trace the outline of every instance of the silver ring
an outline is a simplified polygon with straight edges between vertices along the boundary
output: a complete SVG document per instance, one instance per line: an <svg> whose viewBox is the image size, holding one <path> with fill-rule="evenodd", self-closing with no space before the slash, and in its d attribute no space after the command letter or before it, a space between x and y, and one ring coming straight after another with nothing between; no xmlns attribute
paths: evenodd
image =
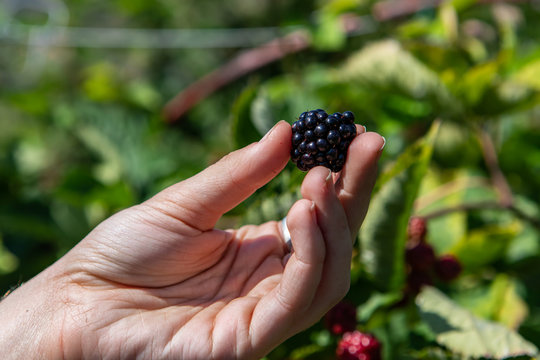
<svg viewBox="0 0 540 360"><path fill-rule="evenodd" d="M286 223L286 217L284 217L281 221L281 229L284 241L289 251L293 252L293 248L290 233Z"/></svg>

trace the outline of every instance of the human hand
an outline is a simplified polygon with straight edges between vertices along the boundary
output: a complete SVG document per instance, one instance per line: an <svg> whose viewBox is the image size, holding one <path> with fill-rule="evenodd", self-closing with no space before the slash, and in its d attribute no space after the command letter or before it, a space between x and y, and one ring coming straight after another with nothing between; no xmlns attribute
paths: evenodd
<svg viewBox="0 0 540 360"><path fill-rule="evenodd" d="M353 240L365 215L376 174L376 165L384 140L376 133L366 133L358 126L359 134L351 144L345 168L339 175L330 176L329 170L318 166L306 175L301 190L303 198L294 204L286 218L295 252L288 253L278 222L269 222L258 226L250 225L234 230L220 230L213 228L220 217L278 174L289 160L291 130L287 123L281 121L259 142L230 154L198 175L174 185L141 204L122 211L103 222L65 256L0 303L0 312L13 332L0 335L0 349L13 342L20 344L10 354L15 358L26 358L32 349L46 358L94 358L255 359L263 356L282 341L313 324L348 292Z"/></svg>

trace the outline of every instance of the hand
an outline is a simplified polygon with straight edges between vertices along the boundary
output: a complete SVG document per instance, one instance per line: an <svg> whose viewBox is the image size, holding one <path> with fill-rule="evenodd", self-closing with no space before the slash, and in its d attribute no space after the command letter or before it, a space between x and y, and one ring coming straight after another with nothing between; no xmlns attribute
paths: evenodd
<svg viewBox="0 0 540 360"><path fill-rule="evenodd" d="M0 313L10 331L0 333L0 349L14 358L28 358L32 352L46 358L251 359L262 357L282 341L313 324L348 292L353 240L365 215L376 174L376 165L384 140L376 133L363 133L363 128L358 127L359 134L351 144L345 168L338 177L322 167L313 168L305 177L301 190L303 199L295 202L286 219L295 251L288 253L278 221L226 231L213 228L220 217L278 174L289 160L291 129L287 123L281 121L260 141L230 154L198 175L170 187L143 203L120 212L103 222L65 256L0 303Z"/></svg>

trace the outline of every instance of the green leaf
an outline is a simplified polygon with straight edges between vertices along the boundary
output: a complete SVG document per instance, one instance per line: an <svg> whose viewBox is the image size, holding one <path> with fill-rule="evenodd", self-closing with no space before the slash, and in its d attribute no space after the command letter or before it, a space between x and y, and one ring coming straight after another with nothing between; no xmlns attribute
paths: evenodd
<svg viewBox="0 0 540 360"><path fill-rule="evenodd" d="M463 360L463 358L457 354L453 354L447 350L443 350L442 348L434 347L429 347L419 350L413 350L406 354L401 355L397 360Z"/></svg>
<svg viewBox="0 0 540 360"><path fill-rule="evenodd" d="M130 83L126 90L128 99L136 105L151 111L155 111L158 108L162 101L160 93L153 87L149 83L142 81L135 81Z"/></svg>
<svg viewBox="0 0 540 360"><path fill-rule="evenodd" d="M292 351L289 358L292 360L295 360L310 359L319 354L325 351L327 349L324 347L322 347L316 344L310 344L298 348Z"/></svg>
<svg viewBox="0 0 540 360"><path fill-rule="evenodd" d="M272 108L272 104L265 89L266 88L262 88L257 95L253 100L251 104L251 111L250 113L252 122L254 126L257 130L259 134L266 134L275 124L277 120L274 116Z"/></svg>
<svg viewBox="0 0 540 360"><path fill-rule="evenodd" d="M120 92L120 86L117 73L118 71L113 65L107 62L103 62L91 66L86 69L86 77L83 84L83 88L86 95L91 99L97 101L112 101L118 99Z"/></svg>
<svg viewBox="0 0 540 360"><path fill-rule="evenodd" d="M258 141L262 135L257 129L253 123L251 118L252 112L252 104L257 95L257 88L254 86L250 86L243 91L233 105L232 112L232 135L234 144L236 148L241 148L255 141Z"/></svg>
<svg viewBox="0 0 540 360"><path fill-rule="evenodd" d="M521 84L525 85L535 90L540 91L540 59L529 62L520 69L513 75L512 79L517 82Z"/></svg>
<svg viewBox="0 0 540 360"><path fill-rule="evenodd" d="M394 93L402 94L415 99L431 100L443 113L454 114L461 112L461 103L452 96L448 89L434 71L426 66L412 55L401 47L398 42L391 40L386 40L369 45L350 57L342 68L336 71L337 78L345 82L355 81L363 84L372 91L380 91L386 95Z"/></svg>
<svg viewBox="0 0 540 360"><path fill-rule="evenodd" d="M458 257L463 265L469 270L477 268L490 263L504 256L507 249L512 241L521 230L521 224L517 221L505 226L495 225L473 230L460 240L450 251Z"/></svg>
<svg viewBox="0 0 540 360"><path fill-rule="evenodd" d="M360 232L361 260L367 273L378 287L386 290L399 289L403 284L405 272L404 253L406 238L406 229L421 182L426 173L433 149L433 143L439 127L439 122L435 122L427 135L417 143L413 144L396 162L394 166L386 174L381 177L382 184L373 199L370 208Z"/></svg>
<svg viewBox="0 0 540 360"><path fill-rule="evenodd" d="M481 100L487 90L495 86L495 81L499 75L500 65L497 61L491 61L476 66L467 71L464 75L460 77L457 83L458 87L457 91L469 106L473 106Z"/></svg>
<svg viewBox="0 0 540 360"><path fill-rule="evenodd" d="M329 13L322 13L319 20L321 22L314 33L314 38L312 42L319 50L337 50L343 47L346 41L346 35L344 31L342 20L340 17Z"/></svg>
<svg viewBox="0 0 540 360"><path fill-rule="evenodd" d="M416 215L423 216L438 210L458 206L462 203L467 189L473 187L484 186L484 182L468 175L467 171L462 170L450 171L446 169L442 171L431 167L424 179L420 192L420 196L416 199L415 204ZM467 216L465 212L456 211L447 213L443 216L434 217L429 219L428 224L427 240L434 248L437 254L447 253L450 248L460 241L467 231ZM435 161L435 148L434 152L432 161Z"/></svg>
<svg viewBox="0 0 540 360"><path fill-rule="evenodd" d="M5 274L10 273L17 269L19 263L19 259L7 249L3 245L2 239L0 237L0 274Z"/></svg>
<svg viewBox="0 0 540 360"><path fill-rule="evenodd" d="M478 318L455 303L440 291L432 287L426 287L417 297L416 302L422 320L428 324L431 330L435 334L437 343L446 347L456 353L468 357L486 357L500 359L512 356L525 355L534 356L538 354L538 348L526 340L517 333L501 325Z"/></svg>
<svg viewBox="0 0 540 360"><path fill-rule="evenodd" d="M365 323L369 322L373 315L378 312L382 311L386 313L389 307L393 305L401 299L403 295L399 292L387 293L378 293L376 292L371 295L369 299L361 305L358 309L358 321Z"/></svg>
<svg viewBox="0 0 540 360"><path fill-rule="evenodd" d="M517 285L515 281L505 274L502 274L497 276L490 289L491 307L491 318L496 321L512 329L518 329L522 322L524 321L528 314L528 306L519 295L516 289Z"/></svg>
<svg viewBox="0 0 540 360"><path fill-rule="evenodd" d="M115 143L102 132L98 129L92 126L80 126L77 130L77 134L83 143L90 149L100 156L103 162L95 168L96 178L97 178L104 183L109 184L117 182L120 178L122 173L122 158L116 143Z"/></svg>

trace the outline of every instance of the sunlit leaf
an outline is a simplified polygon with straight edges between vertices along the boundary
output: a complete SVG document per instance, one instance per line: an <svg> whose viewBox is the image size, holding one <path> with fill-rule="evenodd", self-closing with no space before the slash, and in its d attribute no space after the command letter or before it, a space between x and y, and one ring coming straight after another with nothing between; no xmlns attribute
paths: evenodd
<svg viewBox="0 0 540 360"><path fill-rule="evenodd" d="M400 93L418 99L430 99L444 112L455 114L461 112L461 103L453 97L435 72L431 70L405 50L395 41L388 40L374 43L364 48L350 57L342 68L337 70L337 76L344 81L359 81L372 90Z"/></svg>
<svg viewBox="0 0 540 360"><path fill-rule="evenodd" d="M427 136L414 145L398 159L393 167L381 179L382 184L371 202L370 208L360 232L360 243L361 259L366 271L376 284L383 289L396 289L400 288L404 280L405 271L404 254L407 224L412 212L413 204L430 160L434 142L440 123L435 123Z"/></svg>
<svg viewBox="0 0 540 360"><path fill-rule="evenodd" d="M487 357L497 359L502 359L513 356L522 355L528 355L533 356L538 354L538 348L526 340L517 333L499 324L480 319L458 305L437 289L430 287L425 287L416 300L421 319L427 323L436 337L436 342L456 353L468 357Z"/></svg>
<svg viewBox="0 0 540 360"><path fill-rule="evenodd" d="M540 59L536 60L528 63L519 70L513 75L513 79L518 82L526 85L536 90L540 91Z"/></svg>
<svg viewBox="0 0 540 360"><path fill-rule="evenodd" d="M491 286L490 297L492 300L491 312L490 317L494 320L501 323L509 328L517 330L529 313L528 307L517 291L516 283L508 275L500 274L495 280Z"/></svg>
<svg viewBox="0 0 540 360"><path fill-rule="evenodd" d="M496 85L495 82L499 74L499 63L495 61L484 63L471 68L459 79L458 84L459 86L458 91L460 95L470 106L474 106L482 97L488 88Z"/></svg>
<svg viewBox="0 0 540 360"><path fill-rule="evenodd" d="M467 269L473 269L490 263L504 256L509 245L516 235L521 231L521 226L517 221L508 225L504 226L493 225L478 229L472 230L451 248L450 252L456 255Z"/></svg>
<svg viewBox="0 0 540 360"><path fill-rule="evenodd" d="M0 239L0 274L5 274L10 273L17 269L18 265L19 265L19 261L17 257L6 249L3 245L1 238Z"/></svg>
<svg viewBox="0 0 540 360"><path fill-rule="evenodd" d="M390 306L394 304L402 298L402 294L398 292L393 293L373 293L367 301L359 306L358 311L358 320L363 323L367 323L372 317L375 313L381 311L386 312Z"/></svg>
<svg viewBox="0 0 540 360"><path fill-rule="evenodd" d="M98 101L110 101L118 99L120 90L117 78L117 71L111 63L103 62L91 66L86 69L86 76L84 80L83 87L86 94L90 99Z"/></svg>
<svg viewBox="0 0 540 360"><path fill-rule="evenodd" d="M329 13L322 13L319 19L320 23L314 33L313 39L313 43L318 49L325 50L336 50L340 48L345 44L346 38L343 25L341 18Z"/></svg>
<svg viewBox="0 0 540 360"><path fill-rule="evenodd" d="M126 90L128 99L137 105L148 110L154 111L157 110L162 100L160 95L158 91L152 87L149 83L141 81L136 81L129 84Z"/></svg>
<svg viewBox="0 0 540 360"><path fill-rule="evenodd" d="M321 353L325 351L327 349L316 344L310 344L296 349L291 353L290 358L292 360L314 359L316 355Z"/></svg>
<svg viewBox="0 0 540 360"><path fill-rule="evenodd" d="M257 95L253 100L251 104L251 110L250 114L252 123L257 130L259 134L264 134L268 132L275 124L279 120L275 118L274 113L272 108L272 104L267 94L264 90L259 91Z"/></svg>

